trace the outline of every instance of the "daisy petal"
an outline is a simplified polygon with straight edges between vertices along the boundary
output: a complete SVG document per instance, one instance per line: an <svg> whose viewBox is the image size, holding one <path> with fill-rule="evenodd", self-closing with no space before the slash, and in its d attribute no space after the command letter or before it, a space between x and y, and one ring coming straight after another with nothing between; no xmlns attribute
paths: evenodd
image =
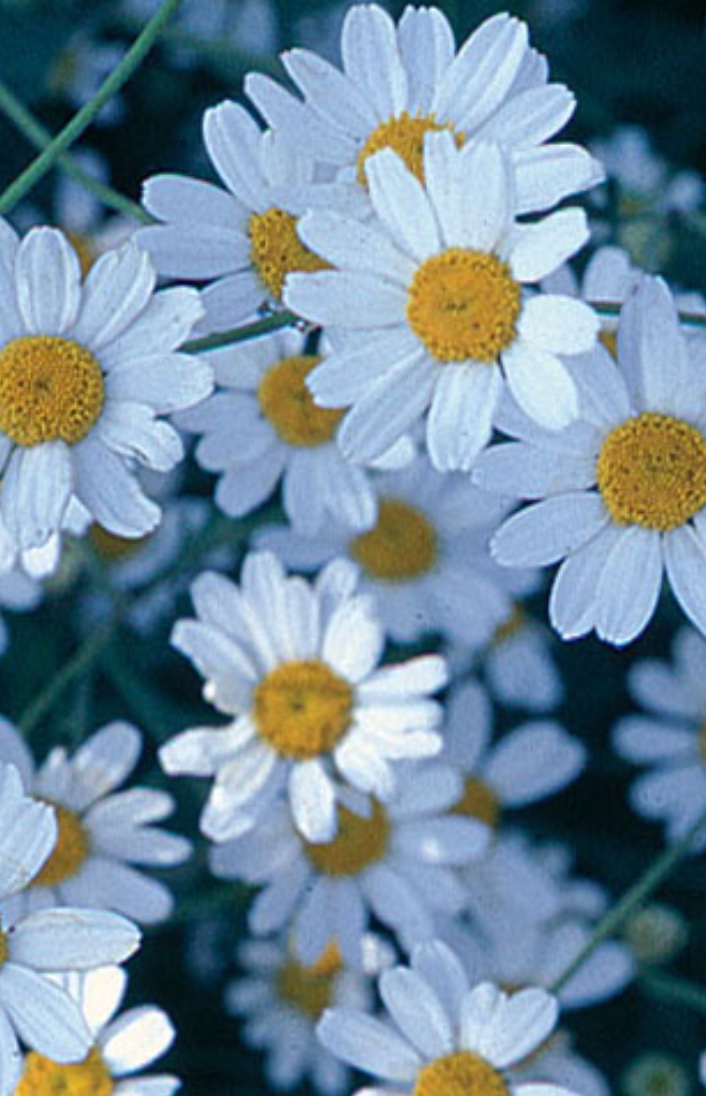
<svg viewBox="0 0 706 1096"><path fill-rule="evenodd" d="M500 370L492 364L472 363L461 365L447 364L437 377L427 422L427 446L432 463L438 471L469 471L481 450L490 440L493 419L503 386Z"/></svg>
<svg viewBox="0 0 706 1096"><path fill-rule="evenodd" d="M71 327L77 316L81 300L81 273L78 258L62 233L56 229L41 227L31 230L20 245L16 259L17 298L20 312L29 333L41 335L62 335Z"/></svg>
<svg viewBox="0 0 706 1096"><path fill-rule="evenodd" d="M413 1080L422 1064L421 1058L406 1041L385 1025L372 1017L354 1010L341 1008L333 1010L326 1010L317 1027L317 1034L322 1044L333 1054L355 1068L390 1081L409 1082Z"/></svg>

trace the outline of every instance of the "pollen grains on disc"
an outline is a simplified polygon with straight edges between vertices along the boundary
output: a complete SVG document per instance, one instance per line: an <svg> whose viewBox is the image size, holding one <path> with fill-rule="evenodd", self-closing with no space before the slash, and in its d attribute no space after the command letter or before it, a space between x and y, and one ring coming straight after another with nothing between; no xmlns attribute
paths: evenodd
<svg viewBox="0 0 706 1096"><path fill-rule="evenodd" d="M277 666L261 680L254 691L253 708L255 722L260 734L277 753L289 759L305 760L330 752L349 728L354 698L352 687L319 659L287 661Z"/></svg>
<svg viewBox="0 0 706 1096"><path fill-rule="evenodd" d="M370 865L382 859L387 851L389 832L389 822L385 811L381 804L374 800L370 814L367 818L356 814L341 805L338 809L338 828L336 836L332 841L324 844L305 843L306 855L313 866L323 874L336 877L355 876Z"/></svg>
<svg viewBox="0 0 706 1096"><path fill-rule="evenodd" d="M499 801L493 790L482 780L476 777L466 778L462 795L453 808L452 813L474 818L484 823L492 829L496 829L500 819L501 810Z"/></svg>
<svg viewBox="0 0 706 1096"><path fill-rule="evenodd" d="M367 185L365 166L369 157L386 148L390 148L401 157L409 170L423 183L424 179L423 161L424 147L424 140L427 133L440 131L446 129L454 133L456 143L459 148L463 145L466 136L460 132L455 132L452 125L438 123L434 115L412 115L404 110L399 115L392 117L381 123L369 134L358 156L357 167L357 182L363 186Z"/></svg>
<svg viewBox="0 0 706 1096"><path fill-rule="evenodd" d="M370 576L384 582L403 582L418 578L432 570L438 557L438 539L433 525L422 511L402 500L394 498L382 498L379 503L377 523L373 528L353 538L349 546L351 554Z"/></svg>
<svg viewBox="0 0 706 1096"><path fill-rule="evenodd" d="M419 1072L412 1096L509 1096L510 1090L499 1072L481 1057L469 1051L461 1051L433 1060Z"/></svg>
<svg viewBox="0 0 706 1096"><path fill-rule="evenodd" d="M0 351L0 430L17 445L29 447L59 439L71 445L83 440L101 414L104 400L104 382L100 365L90 351L78 343L58 336L21 336L6 344Z"/></svg>
<svg viewBox="0 0 706 1096"><path fill-rule="evenodd" d="M82 1062L71 1064L59 1064L33 1051L26 1055L22 1076L12 1096L111 1096L114 1089L113 1080L98 1049L93 1047Z"/></svg>
<svg viewBox="0 0 706 1096"><path fill-rule="evenodd" d="M335 980L341 969L341 959L339 949L335 943L329 943L317 962L311 965L304 965L292 958L287 959L277 973L276 982L279 995L282 1000L313 1020L317 1020L322 1014L324 1010L333 1004Z"/></svg>
<svg viewBox="0 0 706 1096"><path fill-rule="evenodd" d="M88 834L77 814L65 807L46 800L54 808L57 824L57 841L51 854L39 872L31 882L30 886L54 886L77 874L90 852L90 843Z"/></svg>
<svg viewBox="0 0 706 1096"><path fill-rule="evenodd" d="M471 360L481 363L492 363L516 338L516 324L521 308L521 286L513 279L508 265L491 253L459 248L450 248L427 259L417 269L409 289L406 312L409 325L432 357L443 363Z"/></svg>
<svg viewBox="0 0 706 1096"><path fill-rule="evenodd" d="M297 218L284 210L274 207L262 213L255 213L250 216L248 227L251 260L260 278L273 298L281 302L285 279L290 272L312 272L327 269L329 265L300 241L296 230Z"/></svg>
<svg viewBox="0 0 706 1096"><path fill-rule="evenodd" d="M683 525L706 505L706 438L697 428L680 419L654 412L645 412L638 416L625 420L604 438L597 461L597 484L603 500L614 522L619 525L635 525L662 532L667 532Z"/></svg>
<svg viewBox="0 0 706 1096"><path fill-rule="evenodd" d="M278 361L265 373L258 387L258 399L263 415L267 418L282 441L295 447L315 447L332 441L345 410L323 408L316 405L306 383L306 378L322 359L312 354L285 358Z"/></svg>

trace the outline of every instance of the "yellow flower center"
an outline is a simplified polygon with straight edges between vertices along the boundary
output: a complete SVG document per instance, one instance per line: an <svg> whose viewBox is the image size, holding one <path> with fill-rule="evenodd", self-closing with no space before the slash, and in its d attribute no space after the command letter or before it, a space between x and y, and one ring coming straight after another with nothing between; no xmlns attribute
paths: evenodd
<svg viewBox="0 0 706 1096"><path fill-rule="evenodd" d="M408 322L431 356L442 362L473 361L491 363L515 340L517 320L521 309L521 287L512 277L508 266L493 254L458 248L452 248L430 257L416 271L409 290L406 311Z"/></svg>
<svg viewBox="0 0 706 1096"><path fill-rule="evenodd" d="M318 871L329 876L352 876L358 874L371 864L383 858L387 849L389 833L389 822L385 811L377 801L373 801L372 811L369 817L361 817L340 805L338 809L338 829L336 837L330 842L325 844L305 843L305 851L309 860Z"/></svg>
<svg viewBox="0 0 706 1096"><path fill-rule="evenodd" d="M0 970L9 956L9 950L6 933L0 928Z"/></svg>
<svg viewBox="0 0 706 1096"><path fill-rule="evenodd" d="M617 331L614 329L604 329L599 332L598 338L605 348L610 353L613 358L617 360Z"/></svg>
<svg viewBox="0 0 706 1096"><path fill-rule="evenodd" d="M500 1074L492 1066L479 1056L469 1051L461 1051L434 1060L419 1072L412 1096L510 1096L510 1090Z"/></svg>
<svg viewBox="0 0 706 1096"><path fill-rule="evenodd" d="M83 277L85 278L92 266L96 257L91 237L86 234L68 230L65 234L77 255Z"/></svg>
<svg viewBox="0 0 706 1096"><path fill-rule="evenodd" d="M365 164L370 156L385 148L392 148L403 160L410 171L414 173L420 182L424 183L423 156L425 135L430 132L437 132L443 129L453 130L452 124L439 124L433 114L426 116L413 116L404 110L399 116L393 117L379 124L369 135L358 157L357 168L357 180L362 186L366 186ZM457 146L461 148L466 136L459 132L454 134Z"/></svg>
<svg viewBox="0 0 706 1096"><path fill-rule="evenodd" d="M281 301L284 282L289 273L298 271L313 272L328 268L328 264L302 244L296 232L297 218L280 208L272 208L263 213L250 216L248 229L250 240L250 257L262 281L274 299Z"/></svg>
<svg viewBox="0 0 706 1096"><path fill-rule="evenodd" d="M93 1047L83 1061L75 1064L61 1065L33 1051L27 1054L22 1075L13 1096L111 1096L114 1089L114 1083L98 1049Z"/></svg>
<svg viewBox="0 0 706 1096"><path fill-rule="evenodd" d="M438 556L438 544L435 529L426 516L418 509L398 499L382 498L379 504L377 524L370 530L353 538L349 547L351 554L370 576L380 581L401 582L415 579L432 570Z"/></svg>
<svg viewBox="0 0 706 1096"><path fill-rule="evenodd" d="M682 420L654 412L646 412L636 417L627 419L609 433L602 444L597 463L597 481L603 500L615 523L621 525L638 525L645 528L666 532L684 524L706 505L706 439L698 429Z"/></svg>
<svg viewBox="0 0 706 1096"><path fill-rule="evenodd" d="M318 660L296 660L283 663L267 674L255 689L253 701L254 718L261 735L278 753L286 757L301 760L330 752L349 727L354 698L351 686L337 675L324 663Z"/></svg>
<svg viewBox="0 0 706 1096"><path fill-rule="evenodd" d="M292 959L287 960L280 969L277 976L277 988L280 998L313 1020L317 1020L326 1008L332 1004L336 977L341 969L341 959L339 949L335 943L329 943L319 959L315 964L308 966L303 965Z"/></svg>
<svg viewBox="0 0 706 1096"><path fill-rule="evenodd" d="M468 777L465 782L464 791L458 802L454 805L452 813L476 818L495 830L498 825L501 811L500 804L493 790L481 779L474 777Z"/></svg>
<svg viewBox="0 0 706 1096"><path fill-rule="evenodd" d="M74 341L52 336L24 336L13 340L0 350L0 430L19 446L28 447L55 440L75 444L84 438L100 415L104 400L103 376L98 362L88 350Z"/></svg>
<svg viewBox="0 0 706 1096"><path fill-rule="evenodd" d="M63 806L52 803L56 814L58 833L56 844L51 854L39 872L32 881L31 886L53 886L76 875L89 854L90 848L89 836L77 814Z"/></svg>
<svg viewBox="0 0 706 1096"><path fill-rule="evenodd" d="M98 523L93 523L89 530L89 537L93 547L99 556L106 562L114 562L125 559L138 552L150 540L150 535L136 538L123 537L110 532Z"/></svg>
<svg viewBox="0 0 706 1096"><path fill-rule="evenodd" d="M321 408L316 405L306 383L306 377L321 360L319 356L296 356L279 360L263 376L258 389L258 398L262 412L272 425L280 438L289 445L303 447L315 447L332 440L345 410Z"/></svg>

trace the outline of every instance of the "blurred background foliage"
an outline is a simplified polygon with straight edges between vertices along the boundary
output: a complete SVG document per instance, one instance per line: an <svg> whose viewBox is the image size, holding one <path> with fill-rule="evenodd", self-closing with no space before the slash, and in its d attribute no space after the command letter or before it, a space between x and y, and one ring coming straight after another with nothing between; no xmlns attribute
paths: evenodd
<svg viewBox="0 0 706 1096"><path fill-rule="evenodd" d="M548 55L553 78L569 84L579 103L568 135L583 142L609 138L618 125L640 125L673 172L687 169L706 174L706 0L524 0L506 5L488 1L439 0L461 40L488 14L507 9L529 21L533 43ZM184 0L182 14L121 95L120 113L93 126L79 144L104 156L112 187L136 200L145 176L170 169L208 177L209 169L199 140L202 110L226 97L239 98L243 75L252 68L281 75L276 51L301 43L335 58L337 33L345 7L316 0L258 0L241 20L243 0L217 5L236 29L215 35L208 30L208 0ZM148 931L142 952L131 964L131 1000L158 1002L173 1015L180 1037L163 1065L183 1076L185 1096L258 1096L266 1087L257 1057L238 1042L237 1026L220 1008L224 984L233 973L232 949L244 930L245 894L208 879L201 849L190 865L168 875L180 899L174 923ZM567 700L558 717L587 744L592 758L587 774L554 801L521 813L520 819L537 837L564 840L575 849L577 870L620 894L663 847L659 828L637 820L624 799L632 771L607 748L614 719L630 708L624 673L633 660L654 654L665 658L680 614L668 603L646 635L627 651L615 651L591 639L552 648L566 680ZM0 78L52 133L58 131L95 86L106 60L121 54L157 3L141 0L2 0L0 7ZM39 755L56 742L72 744L107 718L123 715L144 728L149 744L141 776L150 783L162 780L154 761L155 745L191 723L215 721L200 699L196 673L168 647L169 620L148 640L116 631L87 671L73 678L48 717L38 720L31 737ZM696 1058L706 1043L706 1013L646 990L639 982L614 1001L571 1017L582 1052L604 1070L618 1093L628 1064L647 1050L674 1054L688 1071L684 1096L696 1089ZM0 664L1 711L19 720L92 631L76 614L77 592L96 583L95 567L89 579L72 553L39 610L10 619L11 644ZM653 239L645 212L637 214L641 260L683 286L706 293L706 217L668 211ZM672 972L706 988L706 864L703 857L690 859L672 877L661 895L684 914L692 927L688 945L673 965ZM33 157L32 147L14 125L0 116L0 185L8 185ZM18 226L56 219L57 170L49 174L11 218ZM180 804L176 827L193 836L202 791L178 780L170 785ZM188 489L207 496L211 486L191 468ZM608 218L616 229L618 215L608 186ZM405 5L388 2L388 10L397 17ZM180 603L181 616L191 614L185 594ZM194 573L194 559L184 561L183 574ZM546 620L546 606L539 600L537 614ZM501 712L500 729L512 722ZM232 552L235 565L243 543Z"/></svg>

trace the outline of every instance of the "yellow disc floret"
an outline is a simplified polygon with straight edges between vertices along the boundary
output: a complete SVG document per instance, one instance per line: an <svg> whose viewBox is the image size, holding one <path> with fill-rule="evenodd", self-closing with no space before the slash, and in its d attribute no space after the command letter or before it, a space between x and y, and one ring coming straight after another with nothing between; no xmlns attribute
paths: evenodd
<svg viewBox="0 0 706 1096"><path fill-rule="evenodd" d="M0 970L9 956L9 950L7 941L7 937L4 931L0 927Z"/></svg>
<svg viewBox="0 0 706 1096"><path fill-rule="evenodd" d="M317 407L306 384L306 377L321 360L319 356L307 355L285 358L275 363L264 375L258 388L258 398L262 412L272 425L280 438L289 445L300 447L316 447L332 440L344 411Z"/></svg>
<svg viewBox="0 0 706 1096"><path fill-rule="evenodd" d="M272 208L263 213L250 215L248 229L250 244L250 257L260 278L273 298L281 302L285 278L291 272L313 272L328 268L328 263L304 246L296 232L297 217L279 208Z"/></svg>
<svg viewBox="0 0 706 1096"><path fill-rule="evenodd" d="M33 1051L27 1054L21 1078L14 1092L14 1096L110 1096L114 1089L113 1080L99 1051L94 1046L83 1061L78 1063L61 1065Z"/></svg>
<svg viewBox="0 0 706 1096"><path fill-rule="evenodd" d="M139 552L151 539L150 535L134 538L125 537L112 533L98 523L93 523L89 530L89 538L96 552L105 562L112 563L123 560Z"/></svg>
<svg viewBox="0 0 706 1096"><path fill-rule="evenodd" d="M510 1090L500 1073L481 1057L469 1051L461 1051L433 1060L419 1072L412 1096L509 1096Z"/></svg>
<svg viewBox="0 0 706 1096"><path fill-rule="evenodd" d="M353 691L350 685L336 674L322 661L313 659L289 661L281 664L265 676L255 689L253 701L253 711L256 724L261 735L277 752L285 757L302 760L330 752L349 727L353 705Z"/></svg>
<svg viewBox="0 0 706 1096"><path fill-rule="evenodd" d="M52 336L22 336L6 344L0 352L0 430L19 446L28 447L55 440L76 444L87 435L101 413L104 400L103 374L97 361L87 349L74 341Z"/></svg>
<svg viewBox="0 0 706 1096"><path fill-rule="evenodd" d="M521 287L512 277L509 267L493 254L458 248L452 248L430 257L417 269L409 289L406 313L408 322L431 356L441 362L456 362L470 360L485 363L495 362L499 354L513 342L516 336L516 324L521 308Z"/></svg>
<svg viewBox="0 0 706 1096"><path fill-rule="evenodd" d="M370 530L353 538L350 544L350 552L367 573L377 580L389 582L401 582L414 579L431 571L437 561L438 545L436 532L430 521L420 510L401 500L393 498L382 498L379 504L377 524Z"/></svg>
<svg viewBox="0 0 706 1096"><path fill-rule="evenodd" d="M60 805L52 804L55 810L58 829L56 844L50 856L32 882L31 886L54 886L76 875L89 853L90 849L89 837L83 824L76 813Z"/></svg>
<svg viewBox="0 0 706 1096"><path fill-rule="evenodd" d="M335 980L341 969L340 951L335 943L329 943L317 962L312 965L306 966L293 959L288 959L282 966L277 974L276 985L280 998L313 1020L317 1020L326 1008L330 1007L333 1002Z"/></svg>
<svg viewBox="0 0 706 1096"><path fill-rule="evenodd" d="M493 790L481 779L474 777L468 777L465 782L464 791L460 799L453 808L453 813L475 818L483 822L493 829L497 828L500 815L500 804Z"/></svg>
<svg viewBox="0 0 706 1096"><path fill-rule="evenodd" d="M369 135L358 157L357 166L357 180L362 186L366 186L365 164L370 156L385 148L390 148L400 156L408 168L420 181L424 182L423 160L424 140L427 133L448 129L453 132L453 125L438 123L433 114L426 116L414 116L404 111L399 115L391 118L379 124ZM457 147L462 147L465 138L462 133L455 133Z"/></svg>
<svg viewBox="0 0 706 1096"><path fill-rule="evenodd" d="M636 417L627 419L609 433L603 442L597 461L597 483L604 502L614 522L620 525L636 525L664 533L683 525L706 505L706 438L697 428L682 420L655 412L646 412Z"/></svg>
<svg viewBox="0 0 706 1096"><path fill-rule="evenodd" d="M319 872L330 876L339 877L356 875L372 864L383 858L387 849L389 833L389 822L385 811L378 801L374 801L370 817L362 817L340 805L338 809L338 830L335 838L330 842L323 844L304 843L307 858Z"/></svg>

